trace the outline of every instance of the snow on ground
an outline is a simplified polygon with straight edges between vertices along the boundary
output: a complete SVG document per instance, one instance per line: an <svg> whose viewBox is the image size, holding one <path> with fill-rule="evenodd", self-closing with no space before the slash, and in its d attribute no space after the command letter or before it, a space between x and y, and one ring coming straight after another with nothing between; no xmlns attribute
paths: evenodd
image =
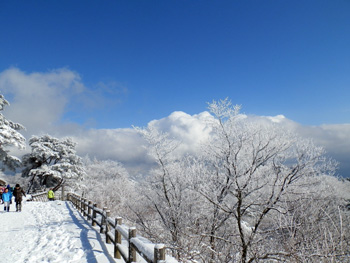
<svg viewBox="0 0 350 263"><path fill-rule="evenodd" d="M103 263L118 262L109 255L110 249L102 240L100 234L92 227L88 223L73 207L69 202L58 201L48 202L28 202L24 201L22 204L22 212L15 212L15 204L11 205L10 212L3 211L3 205L0 206L0 252L1 262L22 263L36 263L40 262L61 263Z"/></svg>

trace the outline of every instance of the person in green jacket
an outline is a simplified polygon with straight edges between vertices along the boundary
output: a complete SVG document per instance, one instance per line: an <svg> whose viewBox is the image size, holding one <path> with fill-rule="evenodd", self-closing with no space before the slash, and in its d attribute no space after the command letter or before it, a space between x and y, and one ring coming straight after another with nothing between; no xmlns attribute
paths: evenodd
<svg viewBox="0 0 350 263"><path fill-rule="evenodd" d="M54 201L54 192L52 188L48 191L48 197L49 201Z"/></svg>

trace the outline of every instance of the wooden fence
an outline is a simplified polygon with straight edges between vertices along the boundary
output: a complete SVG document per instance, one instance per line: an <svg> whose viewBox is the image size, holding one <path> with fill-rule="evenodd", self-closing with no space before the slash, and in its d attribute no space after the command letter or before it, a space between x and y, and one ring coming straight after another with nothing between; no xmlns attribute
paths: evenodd
<svg viewBox="0 0 350 263"><path fill-rule="evenodd" d="M29 196L31 197L28 197L27 201L38 201L43 202L48 201L47 192L39 192L41 193L36 193Z"/></svg>
<svg viewBox="0 0 350 263"><path fill-rule="evenodd" d="M172 257L165 254L165 246L162 244L155 244L144 238L136 234L136 228L127 226L122 223L122 218L118 217L114 219L110 217L110 211L106 207L102 209L97 207L97 204L84 198L72 193L68 193L66 197L67 201L71 201L75 208L89 221L90 221L92 226L99 226L99 232L105 236L105 242L108 244L113 244L114 248L114 258L119 259L123 258L126 263L132 263L137 261L137 257L141 257L147 263L175 263L179 262ZM39 192L41 193L32 194L31 197L28 201L35 201L44 202L48 201L47 192ZM64 195L61 195L59 199L64 200Z"/></svg>
<svg viewBox="0 0 350 263"><path fill-rule="evenodd" d="M123 260L127 263L137 262L137 257L141 257L145 262L152 263L165 263L169 262L173 263L178 262L173 258L165 255L165 246L162 244L155 244L144 238L136 234L136 228L127 226L122 223L122 218L118 217L114 219L110 217L110 211L106 207L102 209L97 207L97 204L90 201L75 194L69 193L67 196L67 200L72 202L75 207L79 211L90 221L92 226L98 226L101 234L105 235L105 242L108 244L113 244L114 248L114 258L119 259L123 258ZM170 260L166 260L167 257Z"/></svg>
<svg viewBox="0 0 350 263"><path fill-rule="evenodd" d="M42 201L40 202L48 201L48 197L47 196L48 192L47 191L45 192L40 192L33 194L31 194L27 201ZM55 200L60 200L64 201L65 196L64 187L61 187L61 191L56 191L55 194Z"/></svg>

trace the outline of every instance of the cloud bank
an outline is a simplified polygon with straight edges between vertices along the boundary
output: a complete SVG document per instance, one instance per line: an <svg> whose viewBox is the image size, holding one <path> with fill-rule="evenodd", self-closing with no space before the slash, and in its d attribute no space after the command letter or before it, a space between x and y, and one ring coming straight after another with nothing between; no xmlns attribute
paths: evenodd
<svg viewBox="0 0 350 263"><path fill-rule="evenodd" d="M69 136L77 143L77 153L81 156L89 155L98 159L109 159L116 160L124 164L127 169L133 173L144 173L154 162L147 156L144 146L144 142L133 129L87 129L80 124L64 121L64 116L72 104L77 103L77 96L91 95L91 91L85 87L80 77L76 72L66 69L60 69L44 73L26 73L16 68L11 68L0 73L0 93L4 95L11 105L5 109L4 114L10 120L20 123L27 128L22 134L28 139L33 135L49 134L59 138ZM340 163L339 174L345 177L350 177L350 124L311 126L301 125L281 115L276 116L248 116L258 121L266 121L279 123L297 132L303 137L312 138L316 144L324 147L330 156ZM178 151L187 152L196 151L201 141L206 139L210 131L205 123L212 116L206 110L198 114L190 115L181 111L177 111L161 119L149 121L157 128L168 133L172 136L179 139L183 142ZM17 157L24 153L16 152ZM101 98L101 93L97 96Z"/></svg>
<svg viewBox="0 0 350 263"><path fill-rule="evenodd" d="M22 132L27 136L33 134L52 133L59 123L65 111L70 99L77 94L81 93L85 89L78 74L72 71L65 69L60 69L45 73L32 73L28 74L16 68L12 68L5 71L0 74L0 93L5 94L5 98L10 101L10 107L5 108L4 113L9 119L22 124L26 127L26 131Z"/></svg>

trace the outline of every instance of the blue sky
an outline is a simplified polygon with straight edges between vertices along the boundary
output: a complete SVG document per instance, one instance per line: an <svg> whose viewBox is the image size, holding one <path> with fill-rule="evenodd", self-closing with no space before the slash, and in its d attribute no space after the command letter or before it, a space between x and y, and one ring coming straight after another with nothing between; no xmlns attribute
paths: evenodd
<svg viewBox="0 0 350 263"><path fill-rule="evenodd" d="M142 142L132 129L132 125L143 127L155 120L165 130L185 140L189 150L203 135L203 117L207 108L207 103L228 97L234 104L242 105L242 113L259 116L271 116L284 115L283 122L303 136L314 139L315 143L324 147L330 156L340 162L340 174L350 178L350 0L325 1L321 0L289 1L284 0L264 1L237 0L225 1L144 1L34 0L0 1L0 92L12 104L3 111L6 117L25 126L25 138L46 133L57 137L70 136L78 142L77 151L82 156L87 154L103 159L114 159L120 161L128 168L143 170L150 162L141 146Z"/></svg>
<svg viewBox="0 0 350 263"><path fill-rule="evenodd" d="M84 96L75 96L66 107L62 120L75 122L96 128L121 128L133 125L144 126L150 120L164 117L175 111L183 111L193 115L206 110L206 102L229 97L234 103L243 105L242 112L259 115L273 115L282 114L295 121L307 125L350 123L350 1L150 1L27 1L1 1L0 6L0 72L13 66L27 73L48 71L65 68L78 73L85 88L85 97L98 97L97 105L92 106L84 101Z"/></svg>

